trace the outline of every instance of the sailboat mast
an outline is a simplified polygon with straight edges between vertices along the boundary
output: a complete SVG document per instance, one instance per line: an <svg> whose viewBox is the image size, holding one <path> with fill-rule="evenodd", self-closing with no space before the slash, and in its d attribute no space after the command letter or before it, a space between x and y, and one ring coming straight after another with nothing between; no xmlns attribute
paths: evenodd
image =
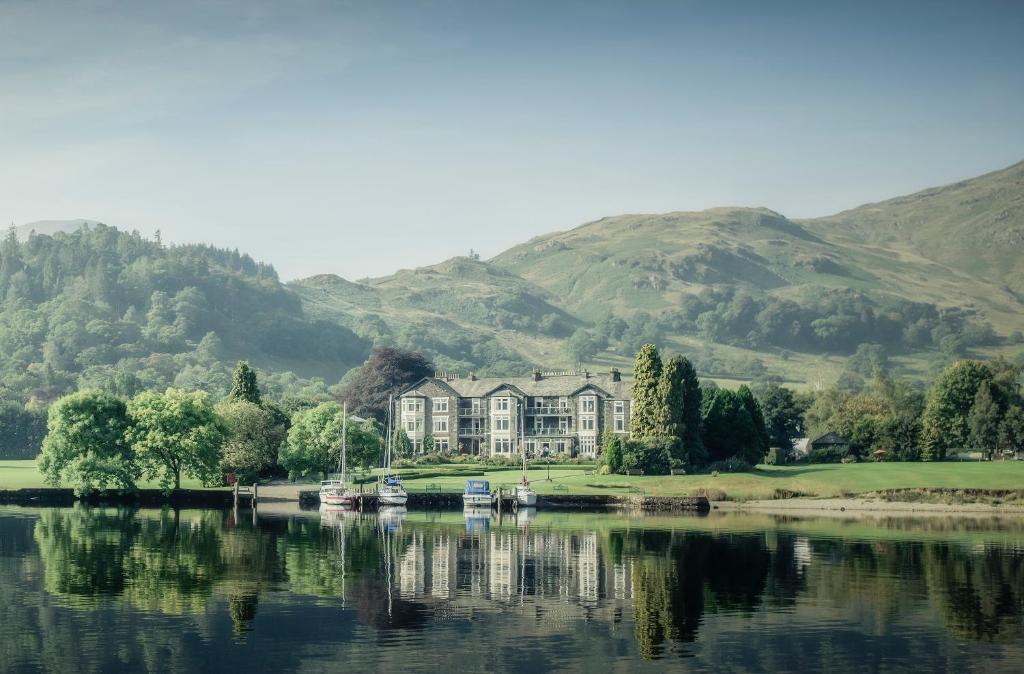
<svg viewBox="0 0 1024 674"><path fill-rule="evenodd" d="M342 445L341 462L341 478L344 483L347 478L347 401L343 405Z"/></svg>

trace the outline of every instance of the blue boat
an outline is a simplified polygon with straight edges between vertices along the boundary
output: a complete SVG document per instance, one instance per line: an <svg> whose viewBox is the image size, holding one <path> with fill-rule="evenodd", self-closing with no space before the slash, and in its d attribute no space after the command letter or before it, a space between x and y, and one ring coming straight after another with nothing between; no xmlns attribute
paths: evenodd
<svg viewBox="0 0 1024 674"><path fill-rule="evenodd" d="M467 480L463 496L464 507L479 507L484 506L489 508L493 501L489 481L485 480Z"/></svg>

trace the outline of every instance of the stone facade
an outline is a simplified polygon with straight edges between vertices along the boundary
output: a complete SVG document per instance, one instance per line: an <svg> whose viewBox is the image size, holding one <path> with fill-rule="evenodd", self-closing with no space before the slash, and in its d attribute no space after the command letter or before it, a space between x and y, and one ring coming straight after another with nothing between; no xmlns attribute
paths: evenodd
<svg viewBox="0 0 1024 674"><path fill-rule="evenodd" d="M439 373L416 383L400 394L397 401L396 420L411 440L416 453L423 452L426 438L432 438L434 451L458 454L518 456L524 448L532 457L564 453L595 458L599 452L601 435L605 430L628 436L631 401L631 383L622 379L617 370L605 373L573 372L549 373L535 372L526 377L502 378L464 378L448 373Z"/></svg>

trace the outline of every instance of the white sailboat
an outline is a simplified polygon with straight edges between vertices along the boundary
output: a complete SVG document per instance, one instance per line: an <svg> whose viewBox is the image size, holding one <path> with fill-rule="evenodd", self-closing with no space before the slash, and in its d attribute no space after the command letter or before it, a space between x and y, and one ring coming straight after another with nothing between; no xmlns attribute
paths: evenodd
<svg viewBox="0 0 1024 674"><path fill-rule="evenodd" d="M342 444L339 468L341 476L322 481L319 493L321 505L353 507L358 497L357 493L346 486L347 474L347 403L343 408Z"/></svg>
<svg viewBox="0 0 1024 674"><path fill-rule="evenodd" d="M529 485L527 465L527 453L525 441L525 424L523 411L521 408L518 418L520 430L519 437L522 444L521 450L523 463L523 474L522 479L516 490L516 496L517 502L520 507L532 507L536 505L537 501L537 494Z"/></svg>
<svg viewBox="0 0 1024 674"><path fill-rule="evenodd" d="M393 411L393 398L389 395L388 422L386 448L384 460L384 468L381 479L378 485L378 500L380 505L387 506L405 506L409 496L402 486L399 477L390 475L392 448L394 436L393 429L394 416Z"/></svg>

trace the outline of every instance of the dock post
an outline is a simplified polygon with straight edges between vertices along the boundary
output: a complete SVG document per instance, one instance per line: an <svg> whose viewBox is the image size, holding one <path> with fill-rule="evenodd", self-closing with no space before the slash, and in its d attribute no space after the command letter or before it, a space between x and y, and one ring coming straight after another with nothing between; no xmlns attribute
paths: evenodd
<svg viewBox="0 0 1024 674"><path fill-rule="evenodd" d="M253 506L255 509L258 498L258 484L254 483L252 487L252 500Z"/></svg>
<svg viewBox="0 0 1024 674"><path fill-rule="evenodd" d="M233 503L235 508L239 507L238 506L239 492L239 484L237 479L233 486Z"/></svg>

